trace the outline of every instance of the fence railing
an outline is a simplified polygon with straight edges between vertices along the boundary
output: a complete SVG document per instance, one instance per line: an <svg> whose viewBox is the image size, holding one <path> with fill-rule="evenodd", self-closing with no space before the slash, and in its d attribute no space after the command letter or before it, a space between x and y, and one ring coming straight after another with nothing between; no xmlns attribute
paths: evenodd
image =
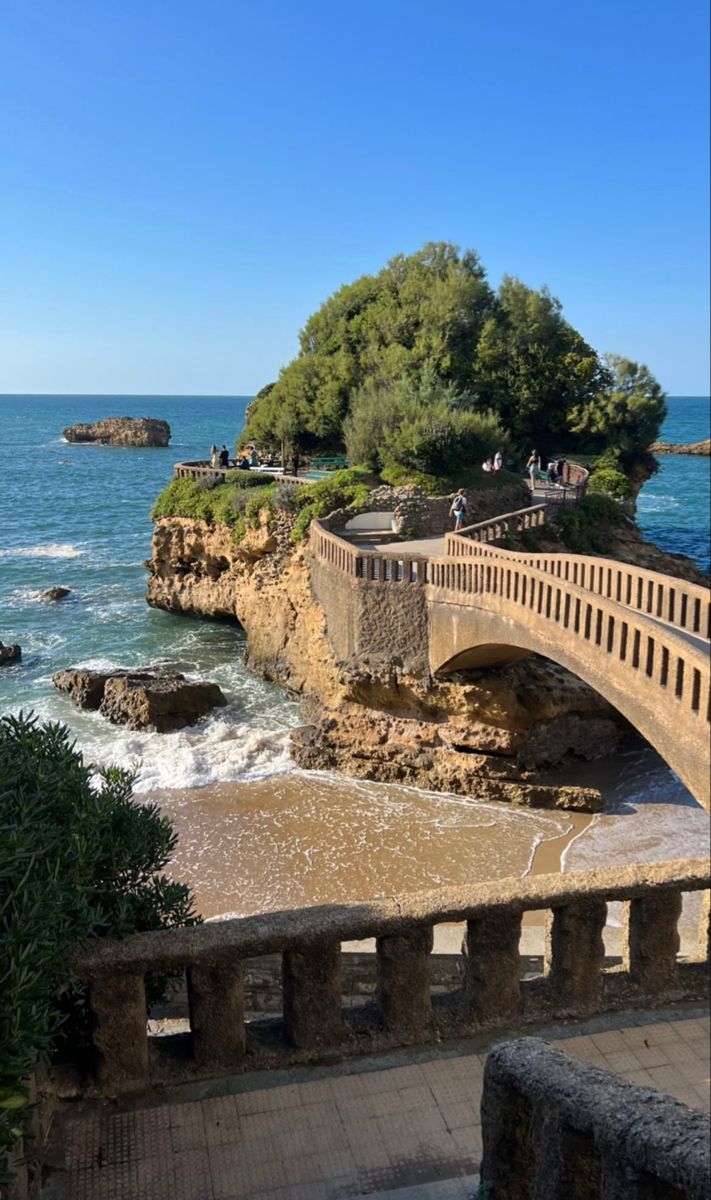
<svg viewBox="0 0 711 1200"><path fill-rule="evenodd" d="M310 548L320 561L353 578L385 583L400 582L424 585L427 581L428 559L424 555L401 554L396 550L387 552L373 551L355 546L326 528L323 520L313 520L310 529Z"/></svg>
<svg viewBox="0 0 711 1200"><path fill-rule="evenodd" d="M655 623L649 617L621 607L616 601L588 591L584 586L550 576L525 562L497 559L432 559L429 564L429 579L435 602L451 600L461 605L468 598L475 603L482 596L487 596L487 608L509 616L518 609L530 625L528 614L534 615L537 625L547 625L557 645L579 656L581 649L607 660L612 669L625 666L630 688L640 688L646 704L655 691L660 701L672 697L678 702L678 714L708 722L711 716L711 669L708 655L700 648L680 637L675 630Z"/></svg>
<svg viewBox="0 0 711 1200"><path fill-rule="evenodd" d="M228 472L239 469L237 460L231 459L227 467L214 467L206 460L188 461L174 464L173 471L176 478L186 477L211 479L217 482L224 482ZM305 480L296 476L269 468L259 468L263 473L273 475L274 479L283 482L303 483Z"/></svg>
<svg viewBox="0 0 711 1200"><path fill-rule="evenodd" d="M690 1108L657 1091L644 1088L564 1054L537 1038L523 1038L496 1045L487 1056L481 1108L483 1147L481 1174L482 1190L499 1200L626 1200L706 1200L711 1192L708 1115Z"/></svg>
<svg viewBox="0 0 711 1200"><path fill-rule="evenodd" d="M134 935L90 944L77 961L78 974L88 983L98 1086L107 1093L144 1088L161 1080L229 1072L303 1061L333 1052L370 1053L376 1048L429 1041L559 1017L572 1017L637 1005L648 1006L703 995L708 975L708 892L699 929L699 953L693 960L678 960L681 894L710 888L709 860L693 859L597 871L519 878L376 901L316 907ZM190 1005L190 1033L187 1038L149 1038L147 1030L145 976L155 971L185 971ZM245 1025L242 974L245 960L268 954L283 955L283 1018ZM466 966L463 986L453 993L433 996L429 963L435 924L466 921ZM374 1002L344 1009L341 978L341 942L377 938L377 994ZM523 978L519 947L523 913L533 910L549 912L545 972L537 978ZM624 902L623 954L620 966L606 967L602 935L611 901Z"/></svg>
<svg viewBox="0 0 711 1200"><path fill-rule="evenodd" d="M667 622L677 628L704 638L711 638L711 594L708 588L671 576L605 558L561 553L527 553L489 545L507 534L546 524L546 505L538 505L489 520L446 535L444 553L448 558L492 558L543 572L656 619Z"/></svg>

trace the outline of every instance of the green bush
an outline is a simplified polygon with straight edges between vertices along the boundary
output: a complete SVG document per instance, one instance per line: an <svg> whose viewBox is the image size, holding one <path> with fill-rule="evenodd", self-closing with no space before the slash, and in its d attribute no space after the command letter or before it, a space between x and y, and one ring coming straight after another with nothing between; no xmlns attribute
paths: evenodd
<svg viewBox="0 0 711 1200"><path fill-rule="evenodd" d="M414 471L397 464L390 464L380 472L382 481L396 487L420 487L429 496L449 495L460 487L473 491L494 490L506 487L519 486L526 489L527 496L522 493L522 502L527 499L528 489L522 477L503 469L494 473L484 472L480 466L465 467L451 474L433 475Z"/></svg>
<svg viewBox="0 0 711 1200"><path fill-rule="evenodd" d="M575 509L562 512L558 522L561 538L566 547L576 553L609 553L614 532L628 523L628 519L617 502L609 496L602 494L587 494Z"/></svg>
<svg viewBox="0 0 711 1200"><path fill-rule="evenodd" d="M374 482L366 467L354 467L330 473L327 477L313 483L300 485L294 496L294 500L298 513L292 532L292 537L295 542L301 541L307 534L311 520L326 516L338 508L363 506L368 500L370 485Z"/></svg>
<svg viewBox="0 0 711 1200"><path fill-rule="evenodd" d="M632 481L623 469L617 452L613 450L608 450L595 461L590 477L588 488L590 492L608 495L619 501L627 500L632 494Z"/></svg>
<svg viewBox="0 0 711 1200"><path fill-rule="evenodd" d="M72 956L86 938L197 923L190 889L162 874L178 841L169 819L154 804L139 803L132 798L133 775L116 767L97 772L76 749L66 728L59 724L40 725L33 716L0 718L0 994L0 1181L8 1182L7 1160L27 1115L27 1099L22 1082L56 1045L60 1034L73 1047L87 1022L84 995L72 973Z"/></svg>
<svg viewBox="0 0 711 1200"><path fill-rule="evenodd" d="M156 500L151 513L151 519L155 521L161 518L180 517L203 520L210 524L224 523L238 529L254 494L259 495L263 502L275 485L274 477L266 473L233 471L226 482L207 489L197 480L191 477L174 478Z"/></svg>

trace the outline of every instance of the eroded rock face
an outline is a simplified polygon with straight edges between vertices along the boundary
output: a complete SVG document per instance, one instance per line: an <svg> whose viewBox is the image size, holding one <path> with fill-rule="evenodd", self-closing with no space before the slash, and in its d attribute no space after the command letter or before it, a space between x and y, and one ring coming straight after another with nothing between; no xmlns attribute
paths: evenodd
<svg viewBox="0 0 711 1200"><path fill-rule="evenodd" d="M70 594L71 589L60 586L56 586L44 590L40 594L38 598L41 602L49 603L58 602Z"/></svg>
<svg viewBox="0 0 711 1200"><path fill-rule="evenodd" d="M168 422L160 419L147 418L117 417L108 418L92 423L81 423L63 430L63 436L69 442L134 447L166 447L169 443L171 432Z"/></svg>
<svg viewBox="0 0 711 1200"><path fill-rule="evenodd" d="M98 672L80 668L70 668L53 675L53 683L57 689L69 695L75 704L84 709L97 710L110 721L137 730L168 732L196 723L216 707L224 706L227 702L220 688L212 682L189 682L183 674L155 670Z"/></svg>
<svg viewBox="0 0 711 1200"><path fill-rule="evenodd" d="M236 545L228 528L179 518L156 522L148 588L148 603L175 612L236 618L248 635L247 664L252 670L300 695L307 727L293 736L292 756L304 768L336 770L352 777L403 783L520 804L598 811L603 799L595 789L549 787L538 778L537 768L588 754L609 751L617 736L627 736L626 724L594 690L556 664L533 656L503 669L462 673L437 680L418 676L390 657L337 661L329 640L324 611L313 596L308 548L291 544L288 524L264 526ZM598 722L588 738L583 733L589 717Z"/></svg>
<svg viewBox="0 0 711 1200"><path fill-rule="evenodd" d="M0 666L20 662L22 655L21 647L17 644L9 645L4 645L0 640Z"/></svg>

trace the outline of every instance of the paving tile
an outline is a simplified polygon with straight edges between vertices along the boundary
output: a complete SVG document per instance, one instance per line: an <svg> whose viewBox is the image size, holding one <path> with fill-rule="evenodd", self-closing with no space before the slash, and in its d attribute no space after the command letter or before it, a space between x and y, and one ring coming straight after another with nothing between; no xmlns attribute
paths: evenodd
<svg viewBox="0 0 711 1200"><path fill-rule="evenodd" d="M201 1104L206 1141L207 1146L226 1144L237 1141L239 1137L240 1122L234 1095L204 1100Z"/></svg>

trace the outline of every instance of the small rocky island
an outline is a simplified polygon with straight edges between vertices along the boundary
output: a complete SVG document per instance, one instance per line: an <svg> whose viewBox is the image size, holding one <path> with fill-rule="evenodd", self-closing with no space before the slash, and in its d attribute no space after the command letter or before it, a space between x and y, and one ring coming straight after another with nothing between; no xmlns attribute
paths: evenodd
<svg viewBox="0 0 711 1200"><path fill-rule="evenodd" d="M706 439L698 442L683 444L673 443L669 443L658 441L652 444L649 448L650 452L660 454L707 456L711 455L711 439Z"/></svg>
<svg viewBox="0 0 711 1200"><path fill-rule="evenodd" d="M171 435L170 425L165 420L145 417L136 418L126 416L108 418L91 423L80 423L64 429L63 436L69 443L91 443L103 445L141 448L146 447L168 447Z"/></svg>

